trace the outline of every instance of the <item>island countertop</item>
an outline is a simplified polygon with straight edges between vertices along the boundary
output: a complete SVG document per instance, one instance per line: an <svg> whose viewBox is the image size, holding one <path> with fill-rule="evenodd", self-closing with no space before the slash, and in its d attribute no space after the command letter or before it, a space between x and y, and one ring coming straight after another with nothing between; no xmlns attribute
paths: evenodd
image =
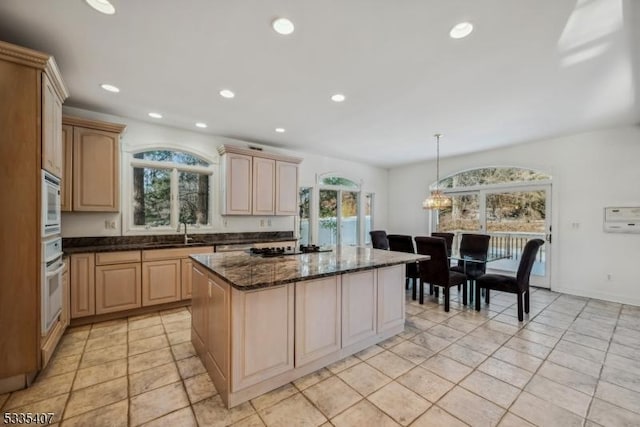
<svg viewBox="0 0 640 427"><path fill-rule="evenodd" d="M364 247L333 247L331 252L312 253L264 258L246 253L218 253L191 255L191 258L239 290L249 290L263 288L335 275L413 262L429 260L429 256L375 249Z"/></svg>

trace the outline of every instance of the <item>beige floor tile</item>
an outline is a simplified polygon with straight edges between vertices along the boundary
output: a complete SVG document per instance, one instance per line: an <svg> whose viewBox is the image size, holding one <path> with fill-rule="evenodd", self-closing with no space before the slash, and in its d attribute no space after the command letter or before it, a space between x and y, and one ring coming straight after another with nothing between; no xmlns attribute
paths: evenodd
<svg viewBox="0 0 640 427"><path fill-rule="evenodd" d="M164 329L162 325L158 324L159 325L154 325L138 329L129 330L128 337L128 342L136 341L164 334Z"/></svg>
<svg viewBox="0 0 640 427"><path fill-rule="evenodd" d="M547 359L547 360L557 364L594 377L599 377L602 365L603 364L595 362L576 356L575 355L557 350L553 350Z"/></svg>
<svg viewBox="0 0 640 427"><path fill-rule="evenodd" d="M549 354L551 352L552 348L516 337L512 337L505 345L505 347L531 355L542 359L546 358Z"/></svg>
<svg viewBox="0 0 640 427"><path fill-rule="evenodd" d="M421 367L416 367L399 377L396 381L423 397L431 402L435 402L455 386L455 384L436 375Z"/></svg>
<svg viewBox="0 0 640 427"><path fill-rule="evenodd" d="M196 356L180 360L176 362L180 375L182 379L186 379L206 372L206 369L203 364L199 357Z"/></svg>
<svg viewBox="0 0 640 427"><path fill-rule="evenodd" d="M25 414L29 413L34 414L47 414L45 419L37 417L37 421L48 421L46 422L33 423L25 422L25 424L48 424L49 417L49 413L54 414L51 418L51 423L60 422L69 394L64 394L60 395L35 402L22 406L3 411L3 415L7 413L20 414ZM12 423L3 422L3 424L10 424Z"/></svg>
<svg viewBox="0 0 640 427"><path fill-rule="evenodd" d="M127 359L121 359L94 366L78 370L73 385L73 390L76 390L90 386L117 378L122 377L127 375Z"/></svg>
<svg viewBox="0 0 640 427"><path fill-rule="evenodd" d="M600 381L598 384L595 397L634 412L640 415L640 393L612 384L608 383L604 381Z"/></svg>
<svg viewBox="0 0 640 427"><path fill-rule="evenodd" d="M535 427L535 425L530 423L527 421L509 412L508 412L502 419L498 425L498 427Z"/></svg>
<svg viewBox="0 0 640 427"><path fill-rule="evenodd" d="M460 345L466 348L482 353L486 355L490 355L498 349L501 345L497 343L489 341L483 338L471 335L467 335L456 342L456 344Z"/></svg>
<svg viewBox="0 0 640 427"><path fill-rule="evenodd" d="M361 351L355 354L355 356L362 360L366 360L384 351L385 350L381 347L377 345L373 345L364 350Z"/></svg>
<svg viewBox="0 0 640 427"><path fill-rule="evenodd" d="M106 363L112 361L125 358L127 357L127 344L119 345L90 352L85 352L82 357L79 367L81 369L90 367Z"/></svg>
<svg viewBox="0 0 640 427"><path fill-rule="evenodd" d="M83 353L86 340L76 340L67 336L62 338L55 352L55 356L60 357L64 357L81 354Z"/></svg>
<svg viewBox="0 0 640 427"><path fill-rule="evenodd" d="M534 322L530 322L525 326L524 330L529 330L537 332L554 337L559 338L565 333L565 329L555 327L550 325L545 325L538 323Z"/></svg>
<svg viewBox="0 0 640 427"><path fill-rule="evenodd" d="M11 409L24 406L56 396L68 393L71 389L72 384L75 372L59 375L37 381L29 388L12 393L4 406L3 410Z"/></svg>
<svg viewBox="0 0 640 427"><path fill-rule="evenodd" d="M558 343L554 349L577 356L594 362L600 363L604 362L605 357L606 353L603 351L595 349L579 344L575 343L562 339Z"/></svg>
<svg viewBox="0 0 640 427"><path fill-rule="evenodd" d="M203 373L184 380L184 383L187 393L192 404L213 396L217 394L215 387L211 379L207 373Z"/></svg>
<svg viewBox="0 0 640 427"><path fill-rule="evenodd" d="M597 378L575 371L548 361L545 361L540 368L537 374L557 382L568 386L574 389L590 395L594 394L598 380Z"/></svg>
<svg viewBox="0 0 640 427"><path fill-rule="evenodd" d="M486 328L485 324L470 333L469 336L479 338L486 342L501 345L508 341L513 336L508 334Z"/></svg>
<svg viewBox="0 0 640 427"><path fill-rule="evenodd" d="M458 330L449 326L443 324L439 324L428 330L428 333L448 341L453 342L465 335L465 333ZM452 318L455 319L455 317Z"/></svg>
<svg viewBox="0 0 640 427"><path fill-rule="evenodd" d="M548 347L554 347L558 341L559 337L550 336L543 333L527 329L523 329L516 334L519 338L535 343L547 346Z"/></svg>
<svg viewBox="0 0 640 427"><path fill-rule="evenodd" d="M492 357L491 357L478 367L478 370L519 388L524 387L530 379L533 374L530 372L507 363Z"/></svg>
<svg viewBox="0 0 640 427"><path fill-rule="evenodd" d="M414 364L389 351L385 351L369 359L365 362L389 377L396 378L414 367Z"/></svg>
<svg viewBox="0 0 640 427"><path fill-rule="evenodd" d="M129 357L128 359L129 371L129 375L138 372L149 369L172 362L173 362L173 357L169 347L157 350Z"/></svg>
<svg viewBox="0 0 640 427"><path fill-rule="evenodd" d="M127 332L127 326L128 322L127 319L116 319L116 320L104 322L94 323L89 334L89 340L96 338L105 336L113 334L118 334Z"/></svg>
<svg viewBox="0 0 640 427"><path fill-rule="evenodd" d="M636 426L640 425L640 415L596 398L595 397L589 411L588 418L604 426Z"/></svg>
<svg viewBox="0 0 640 427"><path fill-rule="evenodd" d="M182 343L191 341L191 329L186 329L175 332L169 333L167 335L169 342L172 346Z"/></svg>
<svg viewBox="0 0 640 427"><path fill-rule="evenodd" d="M548 427L574 427L582 426L583 418L569 411L554 405L527 392L522 392L509 410L513 413L536 425Z"/></svg>
<svg viewBox="0 0 640 427"><path fill-rule="evenodd" d="M460 384L464 388L502 407L507 408L513 403L521 391L520 389L481 372L475 371L464 379Z"/></svg>
<svg viewBox="0 0 640 427"><path fill-rule="evenodd" d="M424 331L420 330L420 329L405 325L404 331L398 334L399 337L406 340L412 338L416 335Z"/></svg>
<svg viewBox="0 0 640 427"><path fill-rule="evenodd" d="M182 331L190 331L191 327L191 318L181 320L173 321L169 323L165 323L163 319L164 328L167 334L174 333Z"/></svg>
<svg viewBox="0 0 640 427"><path fill-rule="evenodd" d="M492 319L482 325L481 325L479 329L485 329L491 331L498 332L512 336L518 333L521 329L521 327L509 324Z"/></svg>
<svg viewBox="0 0 640 427"><path fill-rule="evenodd" d="M158 336L152 337L144 339L129 343L129 348L128 355L130 356L155 350L169 346L169 343L165 335L160 335Z"/></svg>
<svg viewBox="0 0 640 427"><path fill-rule="evenodd" d="M421 397L412 391L396 382L391 382L366 398L371 402L394 419L394 420L402 425L408 425L431 406L431 403Z"/></svg>
<svg viewBox="0 0 640 427"><path fill-rule="evenodd" d="M145 427L197 427L197 423L191 407L185 407L144 424Z"/></svg>
<svg viewBox="0 0 640 427"><path fill-rule="evenodd" d="M64 418L70 418L122 400L128 398L127 383L127 377L123 377L102 383L72 392L65 411Z"/></svg>
<svg viewBox="0 0 640 427"><path fill-rule="evenodd" d="M191 315L187 310L181 309L182 310L169 313L160 313L163 325L164 324L180 321L184 321L191 322Z"/></svg>
<svg viewBox="0 0 640 427"><path fill-rule="evenodd" d="M251 403L256 410L259 411L267 408L274 405L279 402L290 397L299 392L293 384L289 383L276 389L266 393L262 395L251 400Z"/></svg>
<svg viewBox="0 0 640 427"><path fill-rule="evenodd" d="M448 313L444 312L444 308L441 308L442 311L436 310L428 310L418 315L418 316L433 322L435 323L439 323L443 322L457 314L454 309Z"/></svg>
<svg viewBox="0 0 640 427"><path fill-rule="evenodd" d="M424 347L434 353L436 353L443 349L452 344L452 342L450 341L431 334L430 330L417 335L411 339L411 342Z"/></svg>
<svg viewBox="0 0 640 427"><path fill-rule="evenodd" d="M535 375L527 385L525 389L528 392L555 405L568 410L584 418L586 416L589 405L591 401L591 396L573 389L565 385L562 385L538 375Z"/></svg>
<svg viewBox="0 0 640 427"><path fill-rule="evenodd" d="M421 366L430 371L456 384L474 370L473 369L454 360L440 355L437 355L424 362Z"/></svg>
<svg viewBox="0 0 640 427"><path fill-rule="evenodd" d="M122 332L105 335L102 335L95 338L90 337L86 343L85 352L89 352L111 347L118 345L127 344L127 334L126 329Z"/></svg>
<svg viewBox="0 0 640 427"><path fill-rule="evenodd" d="M388 349L397 345L404 341L404 339L398 335L396 335L383 341L377 344L384 349Z"/></svg>
<svg viewBox="0 0 640 427"><path fill-rule="evenodd" d="M413 423L411 427L465 427L467 424L456 418L437 406L433 406L428 410Z"/></svg>
<svg viewBox="0 0 640 427"><path fill-rule="evenodd" d="M458 315L449 319L442 323L442 324L459 331L463 333L468 333L480 326L476 323L467 321Z"/></svg>
<svg viewBox="0 0 640 427"><path fill-rule="evenodd" d="M171 347L175 360L179 360L195 356L197 355L194 347L191 342L184 342Z"/></svg>
<svg viewBox="0 0 640 427"><path fill-rule="evenodd" d="M520 352L507 347L501 347L491 356L493 357L531 372L536 372L544 360L525 353Z"/></svg>
<svg viewBox="0 0 640 427"><path fill-rule="evenodd" d="M192 406L197 420L200 426L215 427L222 427L230 425L256 413L249 401L230 409L226 408L219 395L217 395L201 401Z"/></svg>
<svg viewBox="0 0 640 427"><path fill-rule="evenodd" d="M361 394L361 395L366 396L372 393L391 381L391 379L366 363L360 363L339 373L338 375L342 380Z"/></svg>
<svg viewBox="0 0 640 427"><path fill-rule="evenodd" d="M639 375L624 369L620 369L605 365L604 369L602 371L601 376L601 380L626 388L632 390L636 392L640 392L640 386Z"/></svg>
<svg viewBox="0 0 640 427"><path fill-rule="evenodd" d="M306 389L302 392L327 418L332 418L355 403L363 397L337 377L334 376Z"/></svg>
<svg viewBox="0 0 640 427"><path fill-rule="evenodd" d="M414 343L410 341L404 341L388 350L403 358L408 360L414 364L419 364L423 362L430 357L434 355L435 352L424 347L420 345Z"/></svg>
<svg viewBox="0 0 640 427"><path fill-rule="evenodd" d="M58 357L54 356L50 361L46 368L38 375L38 380L40 380L54 376L66 373L73 372L78 368L80 360L82 355L80 354L64 357Z"/></svg>
<svg viewBox="0 0 640 427"><path fill-rule="evenodd" d="M437 325L437 323L427 320L421 317L415 316L408 316L405 321L405 325L418 329L422 331L428 330L428 329Z"/></svg>
<svg viewBox="0 0 640 427"><path fill-rule="evenodd" d="M396 427L400 425L371 403L366 400L362 400L331 420L332 424L337 427L369 426L384 427Z"/></svg>
<svg viewBox="0 0 640 427"><path fill-rule="evenodd" d="M134 318L130 318L128 325L128 328L130 331L138 329L142 329L156 326L162 324L161 317L155 313L151 315L147 315L139 316Z"/></svg>
<svg viewBox="0 0 640 427"><path fill-rule="evenodd" d="M293 384L301 391L311 386L332 376L333 375L327 368L322 368L294 381Z"/></svg>
<svg viewBox="0 0 640 427"><path fill-rule="evenodd" d="M564 340L579 344L595 349L602 351L607 351L609 346L609 342L607 341L581 334L571 331L567 331L562 338Z"/></svg>
<svg viewBox="0 0 640 427"><path fill-rule="evenodd" d="M130 421L132 426L139 425L189 405L189 401L183 386L182 382L176 382L130 398Z"/></svg>
<svg viewBox="0 0 640 427"><path fill-rule="evenodd" d="M476 426L496 426L506 411L498 406L458 386L457 386L444 396L438 403L439 406L451 414L469 424Z"/></svg>
<svg viewBox="0 0 640 427"><path fill-rule="evenodd" d="M284 427L293 426L318 426L322 424L327 420L323 414L317 409L301 394L299 393L287 398L272 406L270 406L260 411L260 415L268 427L276 427L280 426Z"/></svg>
<svg viewBox="0 0 640 427"><path fill-rule="evenodd" d="M331 373L336 374L362 361L354 356L350 356L345 358L327 366L327 368Z"/></svg>
<svg viewBox="0 0 640 427"><path fill-rule="evenodd" d="M484 361L488 356L484 354L459 345L455 343L440 352L440 354L446 356L450 358L466 365L474 368Z"/></svg>
<svg viewBox="0 0 640 427"><path fill-rule="evenodd" d="M83 427L87 426L98 427L103 427L128 426L128 398L120 401L71 418L66 418L62 424L63 427Z"/></svg>
<svg viewBox="0 0 640 427"><path fill-rule="evenodd" d="M257 414L254 414L237 422L232 424L231 426L234 427L262 427L266 425L263 422Z"/></svg>
<svg viewBox="0 0 640 427"><path fill-rule="evenodd" d="M170 363L133 374L129 375L129 396L134 396L175 382L180 381L180 376L174 363Z"/></svg>
<svg viewBox="0 0 640 427"><path fill-rule="evenodd" d="M10 395L10 393L3 393L5 394L0 394L0 408L1 410L5 403L8 399Z"/></svg>
<svg viewBox="0 0 640 427"><path fill-rule="evenodd" d="M615 354L635 360L640 362L640 352L637 348L627 346L614 342L612 342L608 350L610 354Z"/></svg>

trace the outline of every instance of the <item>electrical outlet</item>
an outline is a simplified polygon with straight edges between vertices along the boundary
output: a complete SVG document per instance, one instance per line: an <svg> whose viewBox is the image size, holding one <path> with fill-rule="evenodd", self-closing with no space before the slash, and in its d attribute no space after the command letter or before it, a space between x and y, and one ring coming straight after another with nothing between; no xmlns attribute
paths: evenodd
<svg viewBox="0 0 640 427"><path fill-rule="evenodd" d="M267 226L270 227L272 226L272 221L273 220L269 219L267 221Z"/></svg>
<svg viewBox="0 0 640 427"><path fill-rule="evenodd" d="M109 229L110 227L110 222L109 220L105 220L104 223L104 227L105 229Z"/></svg>
<svg viewBox="0 0 640 427"><path fill-rule="evenodd" d="M113 230L117 229L116 221L112 220L111 222L110 220L109 227L111 229L115 229Z"/></svg>
<svg viewBox="0 0 640 427"><path fill-rule="evenodd" d="M261 219L259 225L260 227L264 227L265 225L265 220L263 219Z"/></svg>

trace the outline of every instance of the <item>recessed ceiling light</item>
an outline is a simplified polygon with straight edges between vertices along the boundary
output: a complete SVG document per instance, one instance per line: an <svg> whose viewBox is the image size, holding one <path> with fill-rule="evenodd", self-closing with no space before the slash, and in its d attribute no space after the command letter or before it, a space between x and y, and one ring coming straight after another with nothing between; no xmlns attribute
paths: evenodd
<svg viewBox="0 0 640 427"><path fill-rule="evenodd" d="M456 39L460 39L465 37L469 35L473 30L473 25L468 22L463 22L454 26L450 31L450 37Z"/></svg>
<svg viewBox="0 0 640 427"><path fill-rule="evenodd" d="M113 85L109 84L101 84L101 88L107 91L111 92L116 93L120 92L120 89L117 87Z"/></svg>
<svg viewBox="0 0 640 427"><path fill-rule="evenodd" d="M233 98L235 97L235 93L230 90L226 89L224 89L219 92L219 93L222 97L227 98Z"/></svg>
<svg viewBox="0 0 640 427"><path fill-rule="evenodd" d="M207 128L207 124L202 122L198 122L194 124L196 125L195 126L199 128Z"/></svg>
<svg viewBox="0 0 640 427"><path fill-rule="evenodd" d="M159 113L153 112L148 113L149 116L156 119L161 119L163 116Z"/></svg>
<svg viewBox="0 0 640 427"><path fill-rule="evenodd" d="M284 128L278 127L279 128L275 128L275 132L280 133L284 133L286 130Z"/></svg>
<svg viewBox="0 0 640 427"><path fill-rule="evenodd" d="M272 23L272 28L278 33L282 35L288 35L294 32L295 27L293 23L289 19L285 18L276 18Z"/></svg>
<svg viewBox="0 0 640 427"><path fill-rule="evenodd" d="M344 94L338 93L331 96L331 100L335 102L343 102L346 98Z"/></svg>
<svg viewBox="0 0 640 427"><path fill-rule="evenodd" d="M115 12L115 7L107 0L85 0L87 4L97 11L109 15L113 15Z"/></svg>

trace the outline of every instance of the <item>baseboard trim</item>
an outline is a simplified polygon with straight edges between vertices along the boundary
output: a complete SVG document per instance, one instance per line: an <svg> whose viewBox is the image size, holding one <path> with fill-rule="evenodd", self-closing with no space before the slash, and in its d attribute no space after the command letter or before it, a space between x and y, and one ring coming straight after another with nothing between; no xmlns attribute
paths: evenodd
<svg viewBox="0 0 640 427"><path fill-rule="evenodd" d="M583 297L598 299L606 301L625 304L627 305L640 306L640 298L630 298L627 296L619 295L606 292L593 291L562 287L552 287L551 290L555 292Z"/></svg>

